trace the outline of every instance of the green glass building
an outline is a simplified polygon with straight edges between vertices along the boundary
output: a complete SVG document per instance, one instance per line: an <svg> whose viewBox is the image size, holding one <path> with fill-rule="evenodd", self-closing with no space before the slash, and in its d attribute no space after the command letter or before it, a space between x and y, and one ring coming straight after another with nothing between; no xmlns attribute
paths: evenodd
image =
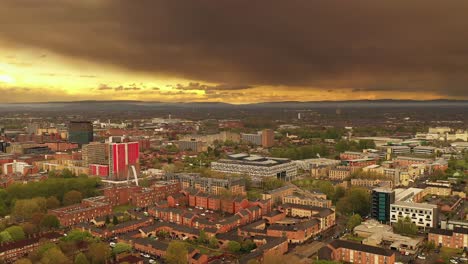
<svg viewBox="0 0 468 264"><path fill-rule="evenodd" d="M372 191L372 194L371 217L381 222L386 223L390 221L390 204L395 203L395 192L391 189L381 188L377 188Z"/></svg>

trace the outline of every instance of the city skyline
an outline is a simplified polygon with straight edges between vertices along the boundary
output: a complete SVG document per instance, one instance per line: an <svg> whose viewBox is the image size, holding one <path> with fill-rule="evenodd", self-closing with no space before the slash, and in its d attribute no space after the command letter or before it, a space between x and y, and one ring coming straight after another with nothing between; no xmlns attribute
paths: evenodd
<svg viewBox="0 0 468 264"><path fill-rule="evenodd" d="M246 1L176 3L172 1L142 1L137 4L125 1L90 0L82 1L61 1L3 0L0 12L0 92L6 103L96 100L130 100L176 102L207 102L246 103L288 101L321 101L399 99L425 100L444 99L468 99L468 49L465 44L468 40L465 30L468 26L468 2L449 1L442 5L432 0L423 2L358 0L345 2L335 0L327 1L250 2Z"/></svg>

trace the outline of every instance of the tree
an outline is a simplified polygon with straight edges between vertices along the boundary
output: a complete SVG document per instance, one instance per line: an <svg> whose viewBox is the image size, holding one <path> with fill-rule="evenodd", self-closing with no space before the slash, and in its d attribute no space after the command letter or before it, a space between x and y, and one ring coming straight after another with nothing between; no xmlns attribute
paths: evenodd
<svg viewBox="0 0 468 264"><path fill-rule="evenodd" d="M8 211L8 208L6 204L4 199L0 198L0 216L4 216L7 215Z"/></svg>
<svg viewBox="0 0 468 264"><path fill-rule="evenodd" d="M41 263L46 264L61 264L68 263L69 261L69 259L63 253L60 249L56 247L51 247L53 248L48 249L43 255L41 259Z"/></svg>
<svg viewBox="0 0 468 264"><path fill-rule="evenodd" d="M68 205L70 205L80 203L83 197L81 192L74 190L72 190L66 193L65 194L63 198L63 204L67 206Z"/></svg>
<svg viewBox="0 0 468 264"><path fill-rule="evenodd" d="M346 191L342 186L338 186L335 188L335 192L332 198L332 199L334 203L335 205L336 203L339 199L340 199L345 196Z"/></svg>
<svg viewBox="0 0 468 264"><path fill-rule="evenodd" d="M348 230L352 231L355 227L361 224L362 220L361 216L358 214L354 214L348 219L347 226Z"/></svg>
<svg viewBox="0 0 468 264"><path fill-rule="evenodd" d="M405 219L399 218L397 222L394 226L394 232L399 234L406 235L416 235L418 230L417 225L411 221L412 220L408 217L403 218Z"/></svg>
<svg viewBox="0 0 468 264"><path fill-rule="evenodd" d="M12 242L13 240L13 239L10 234L6 231L2 231L1 233L0 231L0 242L4 243L8 242Z"/></svg>
<svg viewBox="0 0 468 264"><path fill-rule="evenodd" d="M88 254L92 264L102 264L106 262L110 257L111 253L110 249L108 245L102 242L96 242L89 245L89 247Z"/></svg>
<svg viewBox="0 0 468 264"><path fill-rule="evenodd" d="M46 203L47 209L54 209L60 207L60 202L55 196L51 196L47 198Z"/></svg>
<svg viewBox="0 0 468 264"><path fill-rule="evenodd" d="M131 252L132 248L132 246L126 243L120 243L120 242L115 245L116 246L112 249L112 253L115 255L126 252Z"/></svg>
<svg viewBox="0 0 468 264"><path fill-rule="evenodd" d="M428 251L426 252L430 252L430 251L435 249L436 247L436 246L434 242L435 241L430 240L432 241L428 241L424 242L424 244L422 246L423 250Z"/></svg>
<svg viewBox="0 0 468 264"><path fill-rule="evenodd" d="M360 139L358 145L359 150L370 149L375 149L376 147L376 145L374 141L372 140Z"/></svg>
<svg viewBox="0 0 468 264"><path fill-rule="evenodd" d="M23 240L27 237L26 236L23 229L19 226L13 226L6 228L5 231L8 232L13 240L14 241L18 241Z"/></svg>
<svg viewBox="0 0 468 264"><path fill-rule="evenodd" d="M196 240L200 243L206 244L208 241L208 237L205 231L204 230L200 230L198 239Z"/></svg>
<svg viewBox="0 0 468 264"><path fill-rule="evenodd" d="M89 262L85 255L84 254L80 252L81 253L77 254L74 260L74 264L89 264Z"/></svg>
<svg viewBox="0 0 468 264"><path fill-rule="evenodd" d="M172 264L186 264L187 262L187 257L188 251L184 243L183 243L179 241L174 241L170 242L166 251L166 254L165 259L167 263Z"/></svg>
<svg viewBox="0 0 468 264"><path fill-rule="evenodd" d="M58 219L55 215L53 215L47 214L49 215L45 215L40 224L41 227L47 229L55 229L60 227L60 223Z"/></svg>
<svg viewBox="0 0 468 264"><path fill-rule="evenodd" d="M350 147L347 141L345 140L342 140L338 141L335 145L335 150L340 153L343 152L347 151L351 148Z"/></svg>
<svg viewBox="0 0 468 264"><path fill-rule="evenodd" d="M241 246L241 251L247 253L251 252L251 251L257 247L255 243L252 240L248 239L244 241L242 241Z"/></svg>
<svg viewBox="0 0 468 264"><path fill-rule="evenodd" d="M114 215L112 220L112 224L115 225L117 225L119 222L117 216Z"/></svg>
<svg viewBox="0 0 468 264"><path fill-rule="evenodd" d="M41 222L45 215L45 214L41 212L36 212L38 213L33 213L31 217L31 222L36 225L39 226Z"/></svg>
<svg viewBox="0 0 468 264"><path fill-rule="evenodd" d="M22 229L24 230L25 234L29 236L30 235L37 233L39 231L38 226L32 223L27 222L22 224L21 225Z"/></svg>
<svg viewBox="0 0 468 264"><path fill-rule="evenodd" d="M268 191L282 187L285 183L282 181L274 177L270 177L268 178L263 180L263 187L264 191Z"/></svg>
<svg viewBox="0 0 468 264"><path fill-rule="evenodd" d="M47 208L46 203L46 199L41 197L40 198L26 199L17 200L14 204L13 211L13 215L14 215L19 218L25 220L30 219L34 213L42 213L46 212Z"/></svg>
<svg viewBox="0 0 468 264"><path fill-rule="evenodd" d="M229 251L233 253L236 253L240 251L241 249L241 244L239 242L235 241L229 241L227 246Z"/></svg>
<svg viewBox="0 0 468 264"><path fill-rule="evenodd" d="M75 176L70 170L65 168L65 170L64 168L61 172L61 176L64 178L71 178Z"/></svg>
<svg viewBox="0 0 468 264"><path fill-rule="evenodd" d="M84 231L84 232L78 229L73 229L75 230L70 231L67 235L62 238L63 241L89 241L93 239L93 236L88 232Z"/></svg>
<svg viewBox="0 0 468 264"><path fill-rule="evenodd" d="M365 189L359 188L352 188L345 192L345 196L340 199L337 203L336 207L338 212L343 214L348 215L356 213L360 215L368 215L370 211L370 207L371 199L370 195Z"/></svg>
<svg viewBox="0 0 468 264"><path fill-rule="evenodd" d="M210 238L209 243L209 247L213 248L217 248L219 247L219 243L218 239L214 236Z"/></svg>

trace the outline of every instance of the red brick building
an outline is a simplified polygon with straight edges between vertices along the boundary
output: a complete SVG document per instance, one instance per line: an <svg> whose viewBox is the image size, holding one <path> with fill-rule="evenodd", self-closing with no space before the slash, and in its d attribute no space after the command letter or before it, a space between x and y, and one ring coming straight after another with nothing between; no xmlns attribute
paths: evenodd
<svg viewBox="0 0 468 264"><path fill-rule="evenodd" d="M395 264L395 254L393 251L386 249L353 242L344 240L335 240L326 246L320 249L318 255L320 260L329 260L343 262L347 263L368 264Z"/></svg>
<svg viewBox="0 0 468 264"><path fill-rule="evenodd" d="M174 195L180 192L180 183L163 182L159 182L149 188L145 188L138 186L111 187L103 190L104 196L108 198L113 206L119 205L130 204L141 208L146 207L152 206L157 202L166 199L170 195Z"/></svg>
<svg viewBox="0 0 468 264"><path fill-rule="evenodd" d="M106 197L102 196L88 198L82 200L81 204L77 204L65 207L54 209L49 210L48 213L56 216L60 222L61 225L66 227L74 225L80 223L84 222L88 222L93 219L99 217L110 215L112 212L112 205Z"/></svg>
<svg viewBox="0 0 468 264"><path fill-rule="evenodd" d="M76 149L80 148L78 147L80 146L76 143L62 142L59 141L55 142L48 142L44 143L45 145L51 149L51 150L56 152L65 151Z"/></svg>
<svg viewBox="0 0 468 264"><path fill-rule="evenodd" d="M428 236L428 241L434 241L435 245L452 248L463 249L468 249L468 228L455 227L453 230L435 229L430 230Z"/></svg>
<svg viewBox="0 0 468 264"><path fill-rule="evenodd" d="M267 236L276 237L286 237L289 243L302 243L319 233L321 230L320 225L320 221L316 219L312 219L293 225L285 225L273 224L267 228Z"/></svg>
<svg viewBox="0 0 468 264"><path fill-rule="evenodd" d="M41 234L23 240L7 243L0 243L0 260L5 261L3 262L10 263L16 260L26 256L37 249L45 242L50 242L54 243L58 241L62 236L61 234L57 233L47 233Z"/></svg>

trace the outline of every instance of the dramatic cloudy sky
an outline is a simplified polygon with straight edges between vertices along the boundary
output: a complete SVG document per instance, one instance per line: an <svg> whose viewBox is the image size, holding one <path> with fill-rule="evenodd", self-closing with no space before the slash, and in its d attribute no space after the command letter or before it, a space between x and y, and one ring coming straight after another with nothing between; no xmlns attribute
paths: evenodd
<svg viewBox="0 0 468 264"><path fill-rule="evenodd" d="M429 99L441 98L468 99L468 1L464 0L259 0L194 0L190 1L158 0L0 0L0 95L2 101L13 102L99 99L129 99L155 101L220 101L236 103L256 102L260 101L374 99L388 98Z"/></svg>

